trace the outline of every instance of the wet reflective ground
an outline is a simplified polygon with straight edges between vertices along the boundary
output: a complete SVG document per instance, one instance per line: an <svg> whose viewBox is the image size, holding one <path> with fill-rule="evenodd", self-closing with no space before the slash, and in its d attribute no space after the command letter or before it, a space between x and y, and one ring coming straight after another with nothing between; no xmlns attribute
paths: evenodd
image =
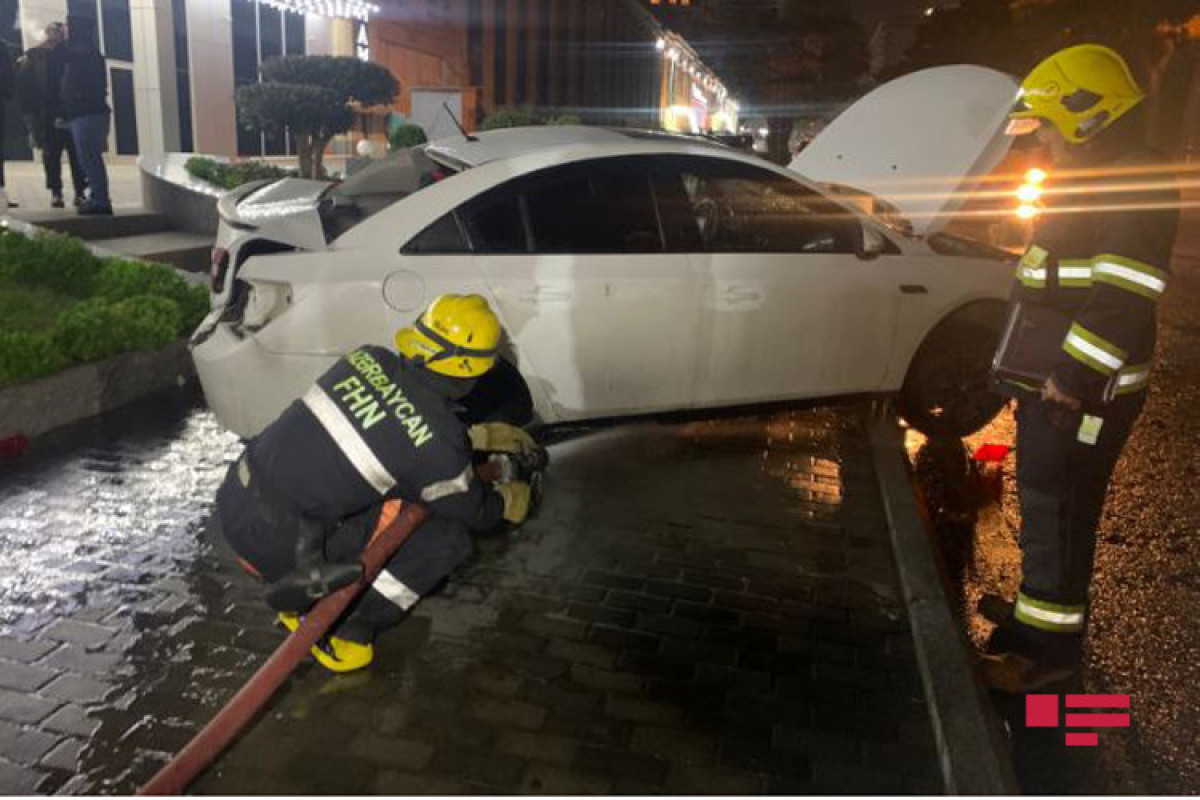
<svg viewBox="0 0 1200 800"><path fill-rule="evenodd" d="M1130 694L1132 727L1101 730L1098 748L1065 748L1061 730L1036 737L1024 727L1021 703L999 701L998 708L1011 719L1018 771L1027 791L1034 793L1194 793L1200 785L1200 550L1200 416L1200 257L1177 257L1172 284L1160 307L1159 359L1145 409L1117 467L1099 531L1090 623L1087 668L1082 680L1057 691ZM936 444L910 433L909 451L949 569L955 577L965 624L977 645L985 642L991 626L973 611L980 595L987 591L1014 597L1020 581L1019 515L1012 455L998 470L971 464L968 454L983 443L1013 443L1015 428L1008 413L966 443Z"/></svg>
<svg viewBox="0 0 1200 800"><path fill-rule="evenodd" d="M376 664L362 674L337 677L304 665L257 723L193 789L205 793L757 793L938 791L936 760L865 437L865 405L700 422L648 423L577 433L555 445L542 514L515 534L479 537L476 558L377 646ZM65 436L9 467L0 485L0 549L5 560L0 598L0 791L128 793L135 790L216 711L280 640L253 582L202 531L217 483L239 446L204 411L178 398L151 402Z"/></svg>

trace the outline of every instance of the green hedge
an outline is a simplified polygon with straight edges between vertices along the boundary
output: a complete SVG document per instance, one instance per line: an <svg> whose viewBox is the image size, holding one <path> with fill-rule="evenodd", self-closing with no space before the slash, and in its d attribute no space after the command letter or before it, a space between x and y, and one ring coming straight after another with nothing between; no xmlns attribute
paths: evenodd
<svg viewBox="0 0 1200 800"><path fill-rule="evenodd" d="M559 114L552 109L540 109L529 107L502 107L482 121L481 129L486 131L506 128L551 125L579 125L583 122L578 115L570 113Z"/></svg>
<svg viewBox="0 0 1200 800"><path fill-rule="evenodd" d="M266 179L277 179L287 177L296 177L299 173L293 169L286 169L269 163L254 161L248 161L233 163L223 163L210 158L200 157L192 157L185 163L185 168L192 176L224 189L231 190L251 181Z"/></svg>
<svg viewBox="0 0 1200 800"><path fill-rule="evenodd" d="M32 238L4 230L0 235L0 292L6 285L44 288L62 297L64 309L49 330L33 331L13 328L13 320L0 320L0 385L19 383L57 372L67 367L128 352L156 350L193 330L209 309L207 292L178 276L172 269L156 264L114 258L98 259L79 242L61 235L44 235Z"/></svg>
<svg viewBox="0 0 1200 800"><path fill-rule="evenodd" d="M388 134L389 150L399 150L413 147L427 143L427 137L422 126L410 123L403 123L395 126Z"/></svg>

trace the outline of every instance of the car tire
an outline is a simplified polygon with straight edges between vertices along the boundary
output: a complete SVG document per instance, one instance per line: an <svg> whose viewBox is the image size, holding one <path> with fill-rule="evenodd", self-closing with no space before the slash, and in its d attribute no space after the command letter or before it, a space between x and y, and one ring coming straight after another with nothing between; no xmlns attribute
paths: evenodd
<svg viewBox="0 0 1200 800"><path fill-rule="evenodd" d="M1003 306L987 304L964 310L948 318L933 329L916 353L896 402L898 411L910 425L930 437L945 438L966 436L976 432L992 420L1005 404L1006 399L992 391L990 373L992 359L999 340L1003 318Z"/></svg>

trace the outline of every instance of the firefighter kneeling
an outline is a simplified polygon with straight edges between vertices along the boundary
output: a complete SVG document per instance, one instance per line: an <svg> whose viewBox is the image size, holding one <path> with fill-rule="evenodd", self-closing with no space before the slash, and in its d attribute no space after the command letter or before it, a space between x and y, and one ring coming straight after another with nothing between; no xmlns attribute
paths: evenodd
<svg viewBox="0 0 1200 800"><path fill-rule="evenodd" d="M217 513L222 531L243 565L269 582L268 600L283 624L294 630L301 614L319 598L359 578L359 556L374 535L394 519L402 501L420 502L432 513L390 561L332 634L312 649L315 659L337 673L360 669L371 663L375 633L394 625L472 552L469 530L490 530L502 521L521 523L530 507L530 484L518 481L489 487L476 478L472 450L530 453L537 448L529 434L514 425L527 423L532 414L528 390L514 368L496 357L502 327L483 297L446 295L435 300L413 326L396 333L398 355L383 347L365 345L342 358L253 441L230 469L217 495Z"/></svg>

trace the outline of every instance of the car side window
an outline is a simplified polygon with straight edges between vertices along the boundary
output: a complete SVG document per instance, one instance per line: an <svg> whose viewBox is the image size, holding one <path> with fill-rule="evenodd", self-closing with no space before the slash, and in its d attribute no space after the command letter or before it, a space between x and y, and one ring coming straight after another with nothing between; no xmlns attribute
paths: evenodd
<svg viewBox="0 0 1200 800"><path fill-rule="evenodd" d="M678 165L678 180L686 200L683 211L686 228L698 231L701 252L811 253L854 253L861 224L853 213L816 192L786 177L751 165L713 159L682 159Z"/></svg>
<svg viewBox="0 0 1200 800"><path fill-rule="evenodd" d="M469 237L472 251L477 254L512 254L529 252L528 242L520 194L510 182L488 192L479 198L465 205L458 213Z"/></svg>
<svg viewBox="0 0 1200 800"><path fill-rule="evenodd" d="M663 252L664 244L650 178L650 160L638 158L600 159L542 170L504 183L463 206L458 212L475 254L535 253L544 254L618 254Z"/></svg>
<svg viewBox="0 0 1200 800"><path fill-rule="evenodd" d="M471 251L461 226L453 213L449 213L428 226L401 249L402 254L413 255L463 254Z"/></svg>
<svg viewBox="0 0 1200 800"><path fill-rule="evenodd" d="M648 173L640 161L627 159L603 159L564 168L549 170L532 180L524 192L533 249L536 253L646 253L663 251L663 244Z"/></svg>

